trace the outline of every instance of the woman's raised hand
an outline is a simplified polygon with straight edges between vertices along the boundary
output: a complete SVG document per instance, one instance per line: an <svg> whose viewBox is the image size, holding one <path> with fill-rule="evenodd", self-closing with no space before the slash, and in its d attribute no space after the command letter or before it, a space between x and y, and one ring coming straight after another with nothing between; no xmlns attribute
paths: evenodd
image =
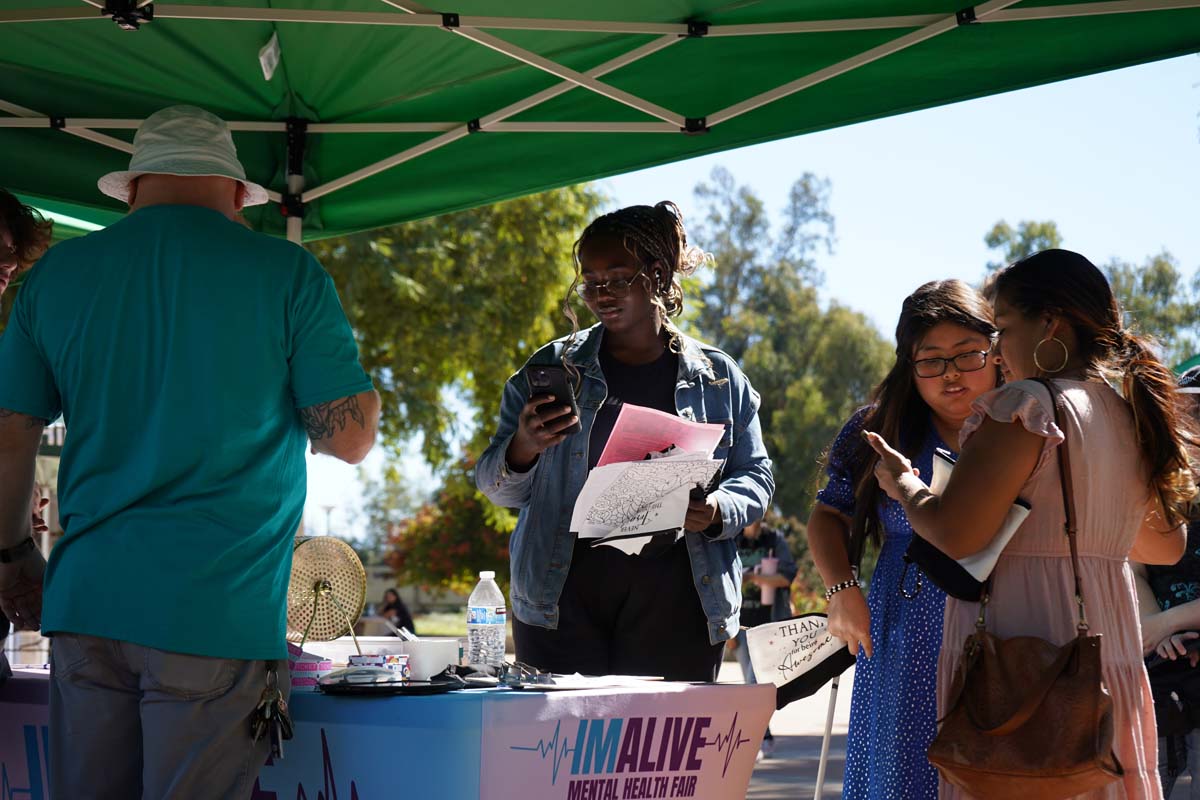
<svg viewBox="0 0 1200 800"><path fill-rule="evenodd" d="M898 501L903 499L900 487L901 482L908 474L919 478L919 472L903 454L894 449L878 434L868 431L863 431L863 436L880 457L874 468L874 474L882 490L891 498Z"/></svg>
<svg viewBox="0 0 1200 800"><path fill-rule="evenodd" d="M518 427L507 449L506 458L510 466L523 470L532 465L543 451L564 441L568 435L564 432L578 422L569 405L554 406L555 398L550 395L539 395L532 398L523 408L519 416Z"/></svg>

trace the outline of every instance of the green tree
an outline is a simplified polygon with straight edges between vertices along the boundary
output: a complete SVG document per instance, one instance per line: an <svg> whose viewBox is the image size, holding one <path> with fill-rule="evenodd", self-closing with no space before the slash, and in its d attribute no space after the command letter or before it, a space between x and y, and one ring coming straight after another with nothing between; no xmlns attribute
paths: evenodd
<svg viewBox="0 0 1200 800"><path fill-rule="evenodd" d="M890 346L863 315L835 303L823 308L817 289L822 276L815 259L819 252L833 249L835 220L828 208L830 183L811 174L803 174L791 188L779 232L773 232L763 202L747 187L738 185L727 171L719 168L695 191L705 215L691 237L714 254L715 266L702 291L703 306L693 323L700 336L737 358L762 398L760 419L776 477L775 509L782 515L807 518L822 474L818 458L854 409L864 403L891 363Z"/></svg>
<svg viewBox="0 0 1200 800"><path fill-rule="evenodd" d="M446 473L444 483L433 499L401 522L389 526L389 550L385 560L395 571L401 584L415 584L424 588L439 587L465 594L471 591L480 570L495 570L500 587L507 593L510 576L507 542L517 519L512 512L494 505L477 491L472 475L474 460L467 458L454 463Z"/></svg>
<svg viewBox="0 0 1200 800"><path fill-rule="evenodd" d="M359 478L363 486L364 503L357 513L367 532L365 537L353 543L360 558L365 564L372 565L385 563L392 548L391 537L395 529L406 521L419 505L395 462L388 462L378 475L372 475L364 468L359 468Z"/></svg>
<svg viewBox="0 0 1200 800"><path fill-rule="evenodd" d="M1002 251L1003 261L989 262L988 271L993 272L1041 250L1062 247L1062 237L1054 221L1021 221L1015 230L1005 220L999 220L984 237L985 242L990 249Z"/></svg>
<svg viewBox="0 0 1200 800"><path fill-rule="evenodd" d="M351 236L312 243L310 248L334 279L359 344L361 359L383 397L381 437L388 459L380 478L363 477L368 535L358 548L366 560L381 558L396 569L400 582L467 590L477 569L496 569L502 580L507 576L507 540L516 518L508 511L496 508L476 490L469 470L495 426L503 383L537 346L561 333L566 322L559 308L573 275L571 243L601 205L602 197L589 186L576 186ZM405 489L398 456L416 446L443 481L431 502L421 503Z"/></svg>
<svg viewBox="0 0 1200 800"><path fill-rule="evenodd" d="M1163 358L1169 364L1180 363L1195 354L1200 342L1200 269L1189 279L1173 256L1165 250L1138 263L1114 259L1098 265L1107 278L1124 312L1127 325L1158 340L1161 345ZM1022 221L1015 230L1001 219L983 238L990 249L1002 251L1004 262L988 262L990 272L1043 249L1061 247L1063 239L1054 221Z"/></svg>
<svg viewBox="0 0 1200 800"><path fill-rule="evenodd" d="M1168 252L1164 251L1137 264L1114 259L1102 267L1125 313L1126 324L1159 340L1166 363L1177 364L1196 354L1200 332L1200 269L1189 279L1181 270L1177 261Z"/></svg>
<svg viewBox="0 0 1200 800"><path fill-rule="evenodd" d="M560 333L565 323L559 308L572 275L571 243L602 202L599 193L587 186L576 186L360 234L313 243L310 248L334 278L359 344L362 361L380 391L385 411L381 424L381 441L395 456L418 441L426 460L436 468L448 464L457 442L465 440L475 453L494 427L502 386L511 373L539 345Z"/></svg>

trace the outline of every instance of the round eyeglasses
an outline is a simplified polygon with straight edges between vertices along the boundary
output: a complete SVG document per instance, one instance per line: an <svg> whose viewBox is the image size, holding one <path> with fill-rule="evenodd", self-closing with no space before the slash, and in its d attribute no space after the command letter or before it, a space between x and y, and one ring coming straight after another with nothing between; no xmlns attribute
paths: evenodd
<svg viewBox="0 0 1200 800"><path fill-rule="evenodd" d="M596 298L602 290L614 298L622 298L627 296L634 282L643 274L645 268L643 265L630 279L616 279L600 282L584 282L576 285L576 291L580 297L586 300Z"/></svg>
<svg viewBox="0 0 1200 800"><path fill-rule="evenodd" d="M949 365L953 363L955 371L962 372L971 372L980 370L987 366L989 351L971 351L948 358L940 358L936 357L912 361L915 373L918 377L927 378L939 377L945 374Z"/></svg>

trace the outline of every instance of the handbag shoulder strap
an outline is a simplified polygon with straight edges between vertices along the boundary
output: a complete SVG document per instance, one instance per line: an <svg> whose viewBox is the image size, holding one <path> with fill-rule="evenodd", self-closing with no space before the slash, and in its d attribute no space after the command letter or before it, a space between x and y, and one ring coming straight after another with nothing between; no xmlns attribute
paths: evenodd
<svg viewBox="0 0 1200 800"><path fill-rule="evenodd" d="M1070 464L1070 451L1062 407L1068 402L1058 386L1051 379L1041 378L1033 379L1046 387L1051 396L1055 421L1063 436L1063 440L1058 449L1060 481L1065 513L1065 529L1069 543L1078 616L1077 630L1082 634L1090 629L1086 617L1081 581L1079 574L1077 539L1077 520Z"/></svg>

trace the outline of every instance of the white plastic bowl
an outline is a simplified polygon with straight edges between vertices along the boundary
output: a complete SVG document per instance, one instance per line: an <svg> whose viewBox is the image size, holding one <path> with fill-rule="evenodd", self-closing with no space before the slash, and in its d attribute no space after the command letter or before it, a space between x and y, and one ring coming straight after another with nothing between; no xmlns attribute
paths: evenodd
<svg viewBox="0 0 1200 800"><path fill-rule="evenodd" d="M380 637L369 637L359 636L358 641L363 653L401 653L409 655L410 678L414 680L426 680L444 670L449 664L459 664L461 644L458 638L423 638L415 642L408 642L392 636ZM351 654L357 653L352 637L346 636L333 641L321 642L307 641L303 650L332 660L335 665L346 665Z"/></svg>

